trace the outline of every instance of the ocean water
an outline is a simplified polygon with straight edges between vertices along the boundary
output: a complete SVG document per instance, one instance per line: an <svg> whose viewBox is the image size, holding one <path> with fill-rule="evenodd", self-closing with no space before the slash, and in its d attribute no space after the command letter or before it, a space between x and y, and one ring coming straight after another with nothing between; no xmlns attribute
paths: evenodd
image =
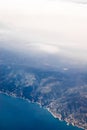
<svg viewBox="0 0 87 130"><path fill-rule="evenodd" d="M56 119L46 110L42 108L40 108L40 106L34 103L28 103L27 101L17 98L12 97L2 94L0 94L0 130L80 130L79 128L71 126L67 126L65 122L62 122L57 119Z"/></svg>

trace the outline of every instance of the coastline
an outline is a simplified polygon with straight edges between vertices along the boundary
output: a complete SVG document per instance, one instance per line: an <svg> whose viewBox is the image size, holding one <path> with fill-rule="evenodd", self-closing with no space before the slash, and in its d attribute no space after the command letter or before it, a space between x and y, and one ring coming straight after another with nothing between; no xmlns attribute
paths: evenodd
<svg viewBox="0 0 87 130"><path fill-rule="evenodd" d="M52 114L52 116L60 121L65 121L67 126L72 125L73 127L77 127L83 130L87 130L82 127L77 125L74 125L73 121L71 124L68 120L64 120L60 119L62 118L61 114L54 114L49 108L45 108Z"/></svg>
<svg viewBox="0 0 87 130"><path fill-rule="evenodd" d="M16 94L4 92L0 91L0 94L3 94L14 98L18 98L26 101L33 104L33 103L39 105L41 109L42 108L45 109L50 113L51 113L52 116L60 121L63 121L67 123L65 124L69 126L70 125L71 125L75 127L79 128L83 130L87 130L82 127L75 124L75 126L73 122L71 123L67 120L62 120L62 118L61 114L58 114L51 111L50 108L46 107L42 107L42 105L38 102L31 101L28 99L26 99L20 96L21 97L16 96Z"/></svg>
<svg viewBox="0 0 87 130"><path fill-rule="evenodd" d="M73 121L71 124L68 120L64 120L60 119L62 118L61 114L57 114L52 112L49 108L45 108L52 114L52 116L60 121L65 121L67 123L65 124L69 126L70 125L74 126L72 127L77 127L83 130L84 130L84 128L80 126L76 125L74 125ZM86 129L85 128L85 130L86 130Z"/></svg>

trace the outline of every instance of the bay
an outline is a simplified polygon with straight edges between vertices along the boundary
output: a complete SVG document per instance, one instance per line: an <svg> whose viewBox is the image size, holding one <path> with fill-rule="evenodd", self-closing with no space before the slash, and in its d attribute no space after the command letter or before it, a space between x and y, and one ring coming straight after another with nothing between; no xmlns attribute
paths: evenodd
<svg viewBox="0 0 87 130"><path fill-rule="evenodd" d="M20 99L5 95L6 94L0 94L0 130L80 130L79 128L71 126L72 125L68 126L67 126L65 122L62 122L57 119L56 119L52 116L50 112L49 112L45 109L41 108L38 104L32 103L30 103L25 100Z"/></svg>

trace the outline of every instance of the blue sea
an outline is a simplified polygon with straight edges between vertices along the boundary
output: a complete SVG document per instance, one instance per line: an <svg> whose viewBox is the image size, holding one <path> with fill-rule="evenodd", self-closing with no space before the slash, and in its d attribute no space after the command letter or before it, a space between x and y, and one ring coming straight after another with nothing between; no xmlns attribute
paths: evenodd
<svg viewBox="0 0 87 130"><path fill-rule="evenodd" d="M48 111L42 108L40 108L40 106L34 103L30 103L25 100L24 100L17 98L12 97L2 94L0 94L0 130L80 130L79 128L71 126L67 126L65 122L59 121L59 120L54 118Z"/></svg>

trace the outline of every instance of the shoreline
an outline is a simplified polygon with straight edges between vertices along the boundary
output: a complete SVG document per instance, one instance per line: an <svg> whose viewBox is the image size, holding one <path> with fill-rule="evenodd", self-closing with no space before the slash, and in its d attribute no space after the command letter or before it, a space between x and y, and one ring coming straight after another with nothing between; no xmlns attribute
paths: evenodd
<svg viewBox="0 0 87 130"><path fill-rule="evenodd" d="M71 123L66 120L62 120L61 118L62 118L61 114L57 114L52 112L50 109L51 108L46 107L42 107L42 105L38 102L31 101L28 99L26 99L22 97L18 97L14 94L12 92L12 94L5 92L0 91L0 94L5 94L3 95L9 96L15 98L21 99L26 101L30 103L39 105L39 107L47 110L54 118L60 120L58 121L62 121L65 122L67 126L72 125L74 127L81 128L79 129L85 130L87 130L82 127L77 125L74 125L73 121L72 123Z"/></svg>
<svg viewBox="0 0 87 130"><path fill-rule="evenodd" d="M81 128L79 129L85 130L87 130L82 127L77 125L74 125L73 121L72 123L71 123L66 120L62 120L61 118L61 114L57 114L57 117L56 115L56 114L55 114L48 108L45 109L48 110L54 118L59 119L57 120L65 122L67 126L72 125L74 127Z"/></svg>

